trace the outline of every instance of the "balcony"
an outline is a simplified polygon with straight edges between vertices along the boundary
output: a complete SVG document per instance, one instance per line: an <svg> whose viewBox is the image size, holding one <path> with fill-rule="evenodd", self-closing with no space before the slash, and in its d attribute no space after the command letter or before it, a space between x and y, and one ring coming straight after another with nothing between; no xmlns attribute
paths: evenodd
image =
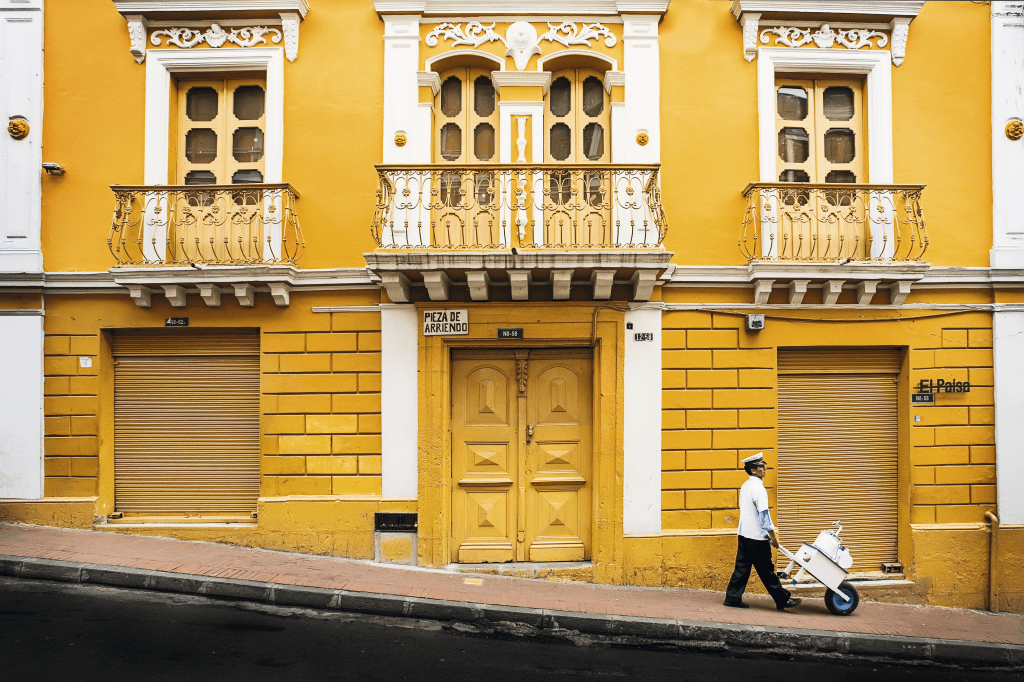
<svg viewBox="0 0 1024 682"><path fill-rule="evenodd" d="M823 304L836 304L844 287L857 289L856 302L862 305L871 304L879 287L890 289L890 304L903 304L913 282L921 279L929 266L923 259L929 244L921 201L924 185L754 183L743 191L747 202L738 246L748 261L751 281L755 282L755 301L766 304L773 287L779 284L788 286L790 304L800 304L809 286L823 289Z"/></svg>
<svg viewBox="0 0 1024 682"><path fill-rule="evenodd" d="M377 204L370 232L379 249L365 256L370 270L380 276L393 301L412 301L410 286L424 285L430 300L450 300L453 287L467 286L471 300L491 300L491 290L509 286L512 300L528 300L530 285L551 284L553 300L568 300L572 287L585 286L596 300L612 298L614 285L631 284L633 300L648 300L658 275L667 268L672 255L661 248L668 228L660 200L657 165L621 165L551 166L510 164L478 166L378 166Z"/></svg>
<svg viewBox="0 0 1024 682"><path fill-rule="evenodd" d="M115 205L107 244L118 264L112 269L116 282L128 287L133 299L141 306L150 307L152 293L162 288L174 307L184 307L186 294L195 292L187 285L195 285L208 305L220 305L220 289L225 286L237 296L242 306L252 307L256 290L269 288L278 305L287 305L294 265L302 254L304 243L295 207L299 194L288 184L250 184L246 185L166 186L113 186Z"/></svg>

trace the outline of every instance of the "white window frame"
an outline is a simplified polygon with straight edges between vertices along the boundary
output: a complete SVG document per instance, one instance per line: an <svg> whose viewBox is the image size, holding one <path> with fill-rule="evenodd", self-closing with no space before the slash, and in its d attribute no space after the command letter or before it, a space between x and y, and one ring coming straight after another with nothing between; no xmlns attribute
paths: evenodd
<svg viewBox="0 0 1024 682"><path fill-rule="evenodd" d="M757 54L760 181L766 183L778 183L778 174L776 162L777 144L775 127L776 115L775 82L779 74L821 73L838 75L857 74L866 75L866 89L867 107L865 128L867 132L868 178L870 184L883 185L893 183L893 172L891 54L888 50L864 50L860 51L811 48L787 48L759 47Z"/></svg>
<svg viewBox="0 0 1024 682"><path fill-rule="evenodd" d="M174 75L230 71L242 74L255 71L266 72L265 181L270 184L283 182L283 105L284 47L188 51L164 49L146 51L145 145L144 184L148 186L168 185L170 117L170 92Z"/></svg>

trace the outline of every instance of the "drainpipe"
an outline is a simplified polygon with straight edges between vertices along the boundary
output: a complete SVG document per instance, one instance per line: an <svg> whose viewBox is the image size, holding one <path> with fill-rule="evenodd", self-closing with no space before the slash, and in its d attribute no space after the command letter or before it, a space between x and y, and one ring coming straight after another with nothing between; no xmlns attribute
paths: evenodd
<svg viewBox="0 0 1024 682"><path fill-rule="evenodd" d="M990 525L990 553L989 576L989 610L995 613L999 613L998 590L998 542L999 520L992 512L988 511L984 514Z"/></svg>

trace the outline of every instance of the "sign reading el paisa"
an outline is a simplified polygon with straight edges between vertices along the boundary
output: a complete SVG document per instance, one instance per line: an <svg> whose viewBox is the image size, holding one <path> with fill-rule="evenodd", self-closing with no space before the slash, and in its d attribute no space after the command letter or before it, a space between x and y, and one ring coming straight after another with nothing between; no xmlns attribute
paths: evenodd
<svg viewBox="0 0 1024 682"><path fill-rule="evenodd" d="M468 309L460 310L432 310L423 312L423 336L442 335L464 335L469 333L468 322Z"/></svg>
<svg viewBox="0 0 1024 682"><path fill-rule="evenodd" d="M919 381L918 389L918 393L937 393L941 392L950 393L961 393L970 392L970 382L939 379L935 380L931 379L923 379Z"/></svg>

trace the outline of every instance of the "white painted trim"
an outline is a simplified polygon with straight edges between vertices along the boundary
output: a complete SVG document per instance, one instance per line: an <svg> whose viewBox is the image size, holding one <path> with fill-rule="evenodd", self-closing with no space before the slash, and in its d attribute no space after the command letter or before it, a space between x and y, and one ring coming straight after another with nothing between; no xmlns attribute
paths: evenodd
<svg viewBox="0 0 1024 682"><path fill-rule="evenodd" d="M623 442L624 470L623 477L623 531L625 535L648 535L661 533L662 404L662 311L657 309L630 309L623 314L627 327L631 322L634 329L625 331L624 348L624 419ZM654 341L634 341L634 333L653 333Z"/></svg>
<svg viewBox="0 0 1024 682"><path fill-rule="evenodd" d="M381 408L382 430L382 499L416 499L418 495L418 343L420 335L418 310L412 305L382 305L380 306L381 320L381 356L382 378Z"/></svg>
<svg viewBox="0 0 1024 682"><path fill-rule="evenodd" d="M868 160L868 181L872 184L893 184L893 170L891 56L889 50L857 51L812 48L789 48L759 47L757 53L760 182L777 182L776 166L775 103L775 82L777 73L811 73L866 74Z"/></svg>
<svg viewBox="0 0 1024 682"><path fill-rule="evenodd" d="M660 57L658 16L644 15L624 15L622 39L624 52L623 69L625 76L625 116L618 116L615 122L621 129L625 124L625 130L616 130L613 124L612 139L624 142L625 148L615 149L613 144L613 157L616 163L660 163ZM639 130L647 131L649 139L647 145L641 146L635 141Z"/></svg>
<svg viewBox="0 0 1024 682"><path fill-rule="evenodd" d="M429 110L424 111L419 105L420 69L419 44L420 40L418 16L387 16L384 23L384 86L382 160L384 164L423 164L431 162L430 147L432 134ZM395 146L394 139L399 130L406 133L407 143L402 147Z"/></svg>
<svg viewBox="0 0 1024 682"><path fill-rule="evenodd" d="M162 15L173 14L183 15L215 12L234 13L239 12L277 14L281 12L297 12L303 19L310 9L307 0L113 0L117 10L121 15L134 14L143 15L157 13Z"/></svg>
<svg viewBox="0 0 1024 682"><path fill-rule="evenodd" d="M547 71L525 71L521 72L515 71L492 71L491 75L495 88L499 95L502 87L541 87L545 96L547 94L552 78L551 72Z"/></svg>
<svg viewBox="0 0 1024 682"><path fill-rule="evenodd" d="M43 497L43 437L43 315L18 315L0 316L0 355L5 359L0 371L0 386L5 387L0 393L0 498L38 499Z"/></svg>
<svg viewBox="0 0 1024 682"><path fill-rule="evenodd" d="M531 15L540 14L557 16L568 15L615 15L629 12L662 15L666 12L671 0L521 0L508 6L505 12L491 0L373 0L373 5L378 14L394 14L463 15L467 16L488 15L502 16L511 15Z"/></svg>
<svg viewBox="0 0 1024 682"><path fill-rule="evenodd" d="M1024 217L1019 208L1020 189L1024 186L1024 140L1011 141L1005 134L1005 127L1012 120L1021 120L1024 112L1024 20L1019 16L1012 16L1013 12L1022 12L1022 3L1018 0L1012 2L991 2L991 91L993 231L990 262L993 267L1006 268L1024 268Z"/></svg>
<svg viewBox="0 0 1024 682"><path fill-rule="evenodd" d="M998 516L1001 523L1014 524L1024 523L1024 495L1020 494L1024 486L1024 422L1021 418L1024 413L1024 391L1020 390L1024 382L1024 312L994 312L993 317L993 350L995 385L994 389L995 419L996 471Z"/></svg>
<svg viewBox="0 0 1024 682"><path fill-rule="evenodd" d="M426 60L424 70L429 71L435 71L434 65L439 62L445 62L451 59L456 59L460 57L466 57L483 59L493 63L498 67L494 70L501 71L505 71L506 64L505 60L492 54L483 51L472 49L461 49L459 50L453 50L437 55ZM449 68L445 67L442 70Z"/></svg>
<svg viewBox="0 0 1024 682"><path fill-rule="evenodd" d="M903 16L916 17L925 3L924 0L834 0L828 1L812 0L734 0L730 10L737 19L744 13L757 12L768 14L806 14L817 15L840 14L852 14L870 17L883 17L889 19L895 16Z"/></svg>
<svg viewBox="0 0 1024 682"><path fill-rule="evenodd" d="M572 56L576 56L599 61L607 64L606 71L618 71L618 64L617 60L599 52L579 49L566 49L559 51L553 52L538 59L537 71L546 71L546 63L554 59Z"/></svg>
<svg viewBox="0 0 1024 682"><path fill-rule="evenodd" d="M284 49L279 47L222 50L204 49L192 51L173 49L148 49L146 64L145 151L144 184L151 186L171 184L168 178L169 156L168 141L170 128L169 103L172 74L209 72L213 71L266 72L265 183L283 183L283 131Z"/></svg>

